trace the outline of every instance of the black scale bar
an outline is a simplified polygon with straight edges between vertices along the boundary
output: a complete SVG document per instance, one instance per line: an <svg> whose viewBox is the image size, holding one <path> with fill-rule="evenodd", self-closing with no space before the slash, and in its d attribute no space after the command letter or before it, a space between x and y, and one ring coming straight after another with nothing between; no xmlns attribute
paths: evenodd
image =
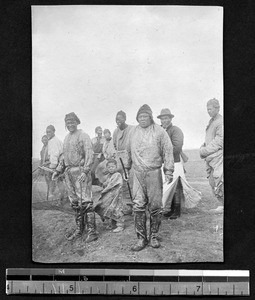
<svg viewBox="0 0 255 300"><path fill-rule="evenodd" d="M154 278L154 282L177 282L179 281L179 277L177 276L155 276Z"/></svg>
<svg viewBox="0 0 255 300"><path fill-rule="evenodd" d="M6 278L6 280L13 281L17 280L20 281L26 281L30 280L30 275L7 275ZM53 276L48 276L52 278L49 280L53 280Z"/></svg>
<svg viewBox="0 0 255 300"><path fill-rule="evenodd" d="M153 282L153 276L130 276L130 281L143 282L147 282L145 281L149 282Z"/></svg>
<svg viewBox="0 0 255 300"><path fill-rule="evenodd" d="M128 276L105 276L104 279L106 281L114 281L121 282L130 281L130 277Z"/></svg>

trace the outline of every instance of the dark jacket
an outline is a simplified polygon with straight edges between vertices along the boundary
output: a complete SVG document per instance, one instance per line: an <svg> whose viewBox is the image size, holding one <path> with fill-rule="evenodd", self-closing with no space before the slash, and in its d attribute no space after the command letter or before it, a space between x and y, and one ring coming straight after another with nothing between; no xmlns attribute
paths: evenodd
<svg viewBox="0 0 255 300"><path fill-rule="evenodd" d="M183 143L184 137L182 130L178 127L171 124L166 129L167 132L171 140L173 146L173 150L174 162L180 162L180 154L182 150Z"/></svg>

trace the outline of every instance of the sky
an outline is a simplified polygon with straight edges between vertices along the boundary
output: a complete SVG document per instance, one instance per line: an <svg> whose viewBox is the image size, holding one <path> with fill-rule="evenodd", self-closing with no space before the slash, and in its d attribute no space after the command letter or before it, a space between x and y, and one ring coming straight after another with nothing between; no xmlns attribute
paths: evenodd
<svg viewBox="0 0 255 300"><path fill-rule="evenodd" d="M42 147L41 138L45 133L46 127L51 124L56 127L56 136L62 140L68 133L65 127L64 118L67 113L75 112L81 120L80 126L91 138L95 136L95 127L109 128L112 133L116 127L115 119L117 111L122 110L127 113L127 124L137 125L136 116L138 109L144 104L148 104L152 109L155 122L160 124L158 117L162 108L169 108L174 116L173 123L181 128L184 134L184 149L197 149L204 142L205 128L209 121L205 103L212 98L217 98L221 105L221 114L223 110L223 8L214 6L105 6L69 5L71 6L32 6L32 97L33 119L33 157L38 158Z"/></svg>

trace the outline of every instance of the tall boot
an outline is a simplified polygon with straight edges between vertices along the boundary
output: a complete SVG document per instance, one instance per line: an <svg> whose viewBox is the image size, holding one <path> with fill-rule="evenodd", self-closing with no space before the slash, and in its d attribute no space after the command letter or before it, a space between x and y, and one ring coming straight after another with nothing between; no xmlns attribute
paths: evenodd
<svg viewBox="0 0 255 300"><path fill-rule="evenodd" d="M87 228L88 234L86 239L85 240L86 243L88 243L98 239L98 237L96 231L95 215L94 211L92 212L88 212L87 215Z"/></svg>
<svg viewBox="0 0 255 300"><path fill-rule="evenodd" d="M83 216L80 211L78 212L77 212L75 217L76 227L75 231L70 235L68 233L65 237L70 241L73 241L81 237L83 233L84 229L84 221Z"/></svg>
<svg viewBox="0 0 255 300"><path fill-rule="evenodd" d="M150 215L150 243L151 247L155 248L159 248L160 246L160 244L158 240L158 233L161 222L161 213L155 213Z"/></svg>
<svg viewBox="0 0 255 300"><path fill-rule="evenodd" d="M132 251L140 251L145 248L148 243L147 239L146 226L146 212L142 211L137 211L133 213L135 214L134 215L135 228L137 235L138 239L137 243L133 246L131 248Z"/></svg>

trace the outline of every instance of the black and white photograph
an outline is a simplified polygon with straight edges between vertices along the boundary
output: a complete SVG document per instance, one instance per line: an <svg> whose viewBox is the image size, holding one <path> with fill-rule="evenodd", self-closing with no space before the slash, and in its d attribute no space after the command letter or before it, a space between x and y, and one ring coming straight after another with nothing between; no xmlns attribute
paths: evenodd
<svg viewBox="0 0 255 300"><path fill-rule="evenodd" d="M33 129L32 146L32 261L43 263L123 262L132 263L172 263L223 262L224 189L223 168L223 114L224 110L223 87L223 8L218 6L83 5L73 5L43 6L39 5L31 7L32 17L32 125Z"/></svg>

